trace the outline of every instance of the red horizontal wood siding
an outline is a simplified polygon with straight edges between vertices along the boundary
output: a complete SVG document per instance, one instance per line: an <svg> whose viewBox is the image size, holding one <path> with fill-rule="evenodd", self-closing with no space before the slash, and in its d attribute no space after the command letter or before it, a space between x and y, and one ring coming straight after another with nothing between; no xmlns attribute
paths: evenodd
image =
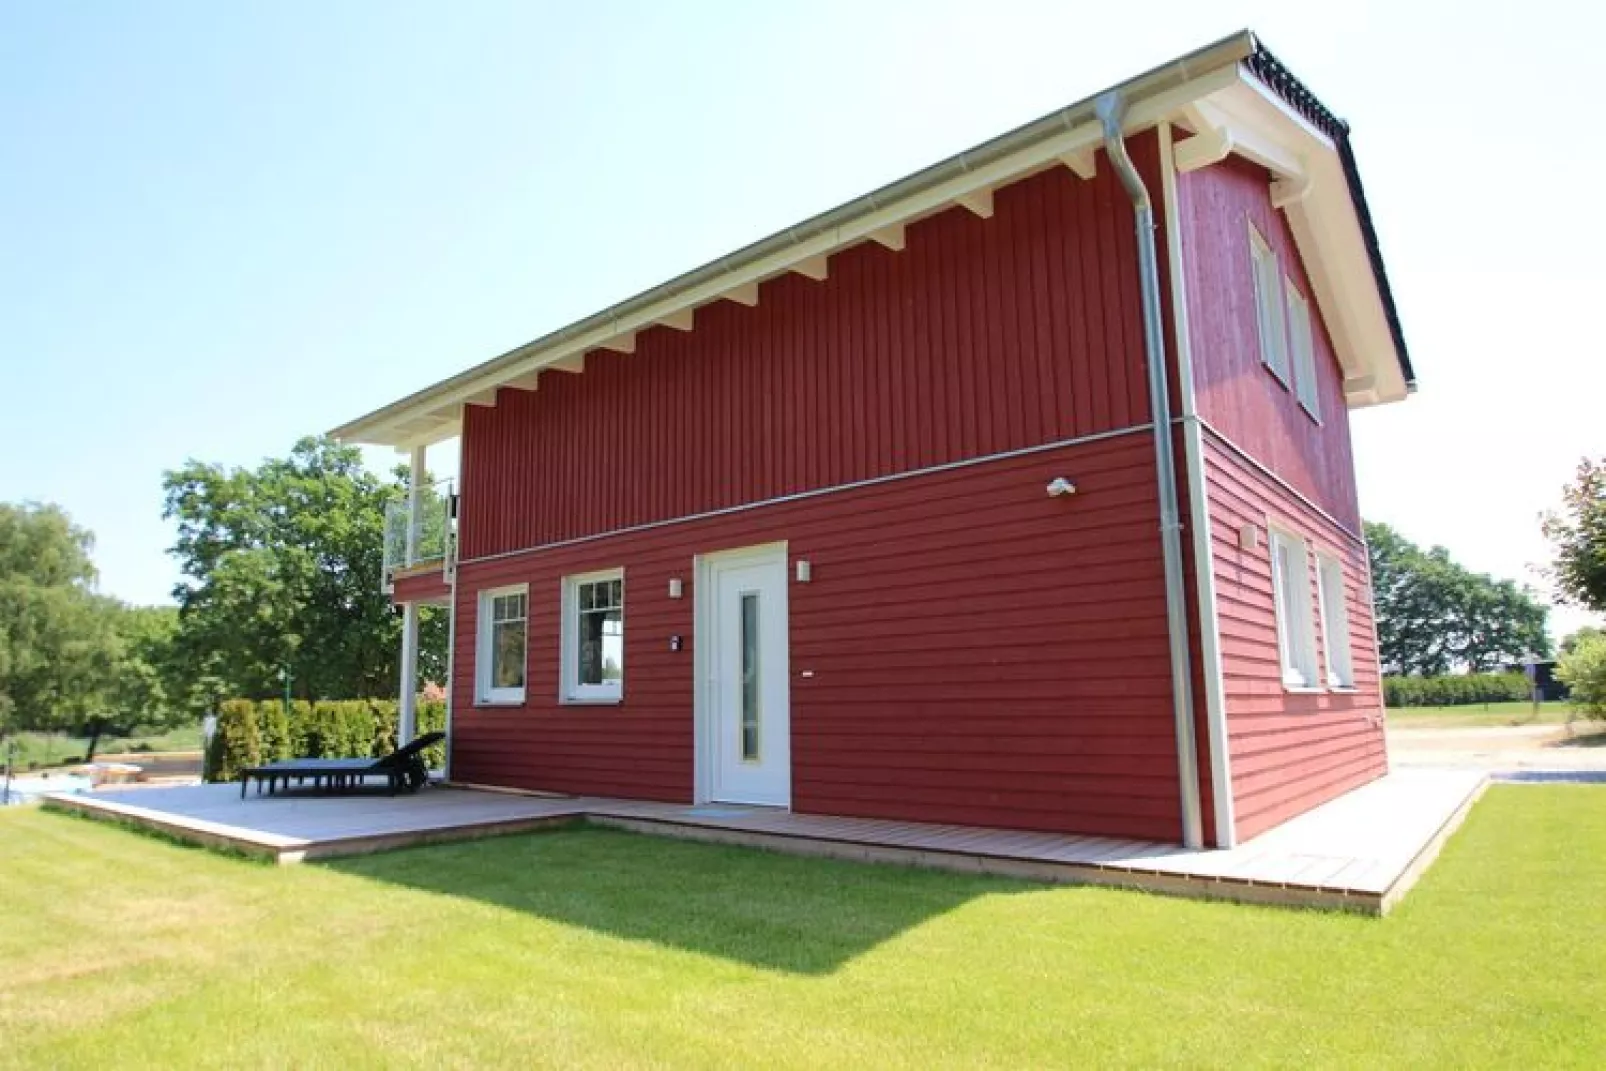
<svg viewBox="0 0 1606 1071"><path fill-rule="evenodd" d="M1234 155L1220 163L1178 176L1177 189L1195 390L1199 414L1223 435L1355 531L1360 530L1348 411L1343 395L1341 371L1285 214L1271 205L1268 174L1263 168ZM1283 272L1306 298L1311 312L1317 370L1320 423L1302 408L1294 390L1283 385L1261 362L1249 241L1249 223L1256 227L1276 254Z"/></svg>
<svg viewBox="0 0 1606 1071"><path fill-rule="evenodd" d="M450 599L450 588L445 579L444 567L429 571L394 577L392 581L392 603L397 604L412 601L445 605Z"/></svg>
<svg viewBox="0 0 1606 1071"><path fill-rule="evenodd" d="M791 557L812 562L812 582L791 586L793 808L799 811L1176 840L1180 829L1152 439L1134 433L591 540L460 565L456 606L453 775L461 781L686 802L693 795L694 556L784 539ZM625 569L625 697L617 706L572 706L557 702L561 577L614 566ZM475 707L473 693L477 591L514 582L530 587L527 703L515 708ZM1061 474L1077 482L1075 497L1048 498L1043 486ZM683 599L667 596L674 576L684 583Z"/></svg>
<svg viewBox="0 0 1606 1071"><path fill-rule="evenodd" d="M763 283L756 308L721 300L697 310L691 332L657 326L639 333L634 354L590 351L583 374L543 373L537 391L501 390L495 407L466 407L460 530L465 560L1129 426L1148 420L1136 254L1129 202L1104 159L1091 181L1058 166L996 191L991 219L957 207L909 225L902 252L867 242L832 255L824 282L789 273ZM1158 190L1158 141L1152 133L1133 138L1132 155Z"/></svg>
<svg viewBox="0 0 1606 1071"><path fill-rule="evenodd" d="M1239 839L1245 839L1386 773L1387 765L1380 686L1365 548L1352 535L1242 457L1213 434L1205 432L1205 457L1234 802ZM1349 691L1292 692L1282 685L1267 529L1268 522L1304 536L1313 550L1333 555L1343 562L1355 688ZM1313 612L1320 616L1314 559L1307 569ZM1327 667L1327 639L1317 620L1318 665ZM1258 534L1253 550L1240 545L1240 531L1247 526Z"/></svg>

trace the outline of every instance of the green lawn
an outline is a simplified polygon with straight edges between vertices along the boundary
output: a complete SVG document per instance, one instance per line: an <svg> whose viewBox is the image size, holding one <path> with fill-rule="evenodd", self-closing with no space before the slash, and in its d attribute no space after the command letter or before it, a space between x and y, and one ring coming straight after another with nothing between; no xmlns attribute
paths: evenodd
<svg viewBox="0 0 1606 1071"><path fill-rule="evenodd" d="M0 739L0 766L5 760L7 747L14 741L17 745L15 762L18 769L41 768L71 764L83 761L87 751L88 739L57 733L22 732ZM175 729L138 732L130 736L103 736L97 748L99 756L133 752L198 751L202 746L201 729L198 724Z"/></svg>
<svg viewBox="0 0 1606 1071"><path fill-rule="evenodd" d="M1412 707L1392 708L1386 711L1389 725L1399 728L1457 728L1548 724L1565 725L1569 720L1582 717L1578 711L1565 702L1543 702L1536 718L1531 702L1502 702L1498 703L1432 707ZM1597 723L1579 722L1582 727L1599 727Z"/></svg>
<svg viewBox="0 0 1606 1071"><path fill-rule="evenodd" d="M727 1066L738 1067L1157 1066L1600 1066L1606 1062L1606 916L1596 907L1606 880L1606 791L1591 785L1493 788L1418 888L1389 919L1218 904L799 858L586 828L403 851L333 864L271 868L64 816L20 809L0 814L0 1064L20 1067L161 1066Z"/></svg>

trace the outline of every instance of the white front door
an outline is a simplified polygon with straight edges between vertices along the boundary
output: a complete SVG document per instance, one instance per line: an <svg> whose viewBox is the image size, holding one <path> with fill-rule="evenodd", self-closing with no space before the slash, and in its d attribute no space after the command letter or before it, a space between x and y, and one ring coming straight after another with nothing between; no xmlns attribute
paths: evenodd
<svg viewBox="0 0 1606 1071"><path fill-rule="evenodd" d="M709 799L719 802L790 806L789 674L787 556L784 544L718 554L704 559L701 641L706 645L702 736Z"/></svg>

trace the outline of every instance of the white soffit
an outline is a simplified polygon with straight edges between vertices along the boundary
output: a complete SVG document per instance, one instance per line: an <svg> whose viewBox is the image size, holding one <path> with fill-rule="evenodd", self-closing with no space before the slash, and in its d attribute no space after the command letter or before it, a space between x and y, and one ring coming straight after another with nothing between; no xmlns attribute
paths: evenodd
<svg viewBox="0 0 1606 1071"><path fill-rule="evenodd" d="M1352 408L1405 399L1408 392L1386 311L1339 154L1332 140L1267 90L1253 75L1241 71L1234 83L1183 108L1181 121L1197 132L1178 144L1176 158L1179 171L1208 166L1230 151L1267 168L1273 175L1272 198L1286 213L1305 268L1345 378L1345 398Z"/></svg>

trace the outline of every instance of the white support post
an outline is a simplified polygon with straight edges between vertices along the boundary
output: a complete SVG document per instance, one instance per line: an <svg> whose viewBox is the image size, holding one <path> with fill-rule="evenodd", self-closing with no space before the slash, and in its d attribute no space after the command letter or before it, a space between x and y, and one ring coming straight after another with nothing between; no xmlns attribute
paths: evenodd
<svg viewBox="0 0 1606 1071"><path fill-rule="evenodd" d="M419 636L419 611L417 602L403 602L403 630L400 663L398 745L403 746L412 741L417 734L417 671Z"/></svg>
<svg viewBox="0 0 1606 1071"><path fill-rule="evenodd" d="M419 610L416 601L403 602L403 631L400 658L398 747L410 743L417 734L417 669L419 638ZM405 562L409 566L417 563L421 527L422 493L426 477L426 446L415 446L412 451L409 478L409 502Z"/></svg>
<svg viewBox="0 0 1606 1071"><path fill-rule="evenodd" d="M418 563L418 545L422 519L421 515L423 486L426 478L426 446L419 445L412 449L409 477L408 520L404 564L410 566Z"/></svg>

